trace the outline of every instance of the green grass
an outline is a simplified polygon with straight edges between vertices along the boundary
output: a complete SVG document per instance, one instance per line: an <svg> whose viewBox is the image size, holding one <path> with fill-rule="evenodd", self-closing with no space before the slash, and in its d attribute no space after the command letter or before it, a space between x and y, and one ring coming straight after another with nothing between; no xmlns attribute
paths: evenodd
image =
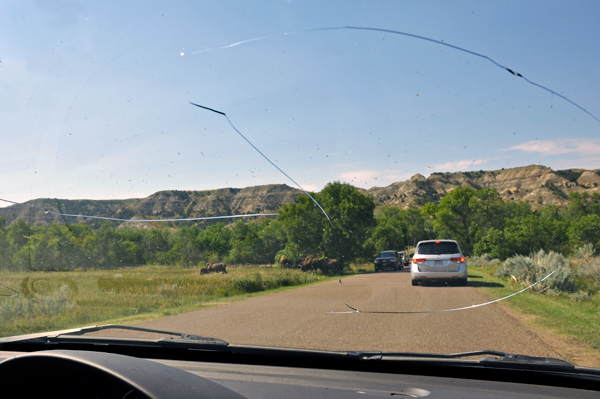
<svg viewBox="0 0 600 399"><path fill-rule="evenodd" d="M333 277L270 266L228 266L228 274L218 274L200 275L199 268L174 268L162 266L145 266L134 268L107 270L88 270L61 272L16 272L0 271L0 282L20 292L16 297L0 296L0 336L6 336L76 327L90 324L127 323L172 315L245 298L266 291L280 290L327 280ZM12 294L9 290L0 286L0 294Z"/></svg>
<svg viewBox="0 0 600 399"><path fill-rule="evenodd" d="M593 295L590 300L578 302L566 295L552 295L535 292L528 290L501 303L506 306L523 314L534 316L534 324L562 336L573 338L590 346L596 350L600 350L600 295ZM477 267L469 266L469 285L477 287L490 299L497 299L521 290L523 286L514 282L493 276L483 267Z"/></svg>

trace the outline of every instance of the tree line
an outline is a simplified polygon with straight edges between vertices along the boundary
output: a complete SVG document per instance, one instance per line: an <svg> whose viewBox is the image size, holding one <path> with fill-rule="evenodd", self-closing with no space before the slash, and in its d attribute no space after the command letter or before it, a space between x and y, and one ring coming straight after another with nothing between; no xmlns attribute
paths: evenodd
<svg viewBox="0 0 600 399"><path fill-rule="evenodd" d="M495 189L474 190L468 187L457 188L442 198L438 204L430 203L420 209L413 207L405 209L386 206L377 209L371 197L348 184L333 181L318 193L311 193L329 217L307 196L301 196L296 203L287 204L282 207L277 218L246 222L241 220L230 225L219 223L205 227L189 226L175 229L171 227L149 229L115 228L107 222L95 229L83 224L53 224L48 227L30 226L21 218L8 227L4 218L0 216L0 269L17 270L44 270L103 269L145 264L191 266L220 261L232 264L271 264L284 257L293 264L308 256L339 259L346 263L354 261L369 261L380 251L389 249L404 250L425 239L456 239L467 255L480 255L486 253L495 258L504 259L516 254L527 255L541 249L569 254L576 248L588 243L598 246L600 242L600 194L571 193L569 207L561 209L550 204L534 211L528 202L505 202Z"/></svg>

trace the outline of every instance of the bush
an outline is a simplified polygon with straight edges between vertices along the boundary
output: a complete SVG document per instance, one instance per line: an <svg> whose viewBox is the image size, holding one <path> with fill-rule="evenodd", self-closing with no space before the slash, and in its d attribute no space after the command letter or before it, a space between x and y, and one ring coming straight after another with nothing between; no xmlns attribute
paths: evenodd
<svg viewBox="0 0 600 399"><path fill-rule="evenodd" d="M592 252L587 248L578 253L574 263L577 275L576 282L579 289L586 292L591 295L595 295L600 289L600 262L597 258L590 255Z"/></svg>
<svg viewBox="0 0 600 399"><path fill-rule="evenodd" d="M485 253L480 256L475 256L471 258L469 263L474 266L478 267L482 267L487 265L488 264L489 264L492 259L489 255L489 254Z"/></svg>
<svg viewBox="0 0 600 399"><path fill-rule="evenodd" d="M169 297L174 298L179 296L179 289L177 284L172 284L172 285L162 283L159 289L160 296L161 295L165 297Z"/></svg>
<svg viewBox="0 0 600 399"><path fill-rule="evenodd" d="M595 254L595 249L593 245L594 244L588 243L580 247L576 248L573 254L573 257L581 259L587 259L592 258Z"/></svg>
<svg viewBox="0 0 600 399"><path fill-rule="evenodd" d="M55 293L47 295L38 295L28 298L23 295L16 296L14 300L3 303L0 307L0 323L4 324L16 318L22 318L51 317L59 314L62 312L72 311L73 305L69 298L70 291L68 285L63 285Z"/></svg>
<svg viewBox="0 0 600 399"><path fill-rule="evenodd" d="M496 258L492 259L489 254L484 254L480 256L475 256L469 259L468 263L470 266L481 267L485 268L485 270L491 274L495 274L500 264L500 260Z"/></svg>
<svg viewBox="0 0 600 399"><path fill-rule="evenodd" d="M264 276L258 272L250 276L238 277L233 278L222 290L221 294L225 296L235 295L258 292L282 287L295 286L305 284L314 280L314 275L311 273L302 273L289 271L280 274L269 276Z"/></svg>
<svg viewBox="0 0 600 399"><path fill-rule="evenodd" d="M267 285L265 281L264 282L261 273L256 273L252 276L242 277L236 278L232 280L231 284L235 293L250 293L262 291L267 289Z"/></svg>
<svg viewBox="0 0 600 399"><path fill-rule="evenodd" d="M588 301L592 299L590 295L587 292L583 291L577 291L577 292L570 294L569 297L573 300L577 302L579 302Z"/></svg>
<svg viewBox="0 0 600 399"><path fill-rule="evenodd" d="M532 288L533 291L544 292L550 289L568 293L575 292L577 288L575 281L575 274L566 258L561 254L552 251L545 253L542 249L538 252L528 257L517 255L507 259L497 270L495 275L499 277L509 277L519 283L526 285L530 285L542 279L548 275L553 271L556 271L550 278Z"/></svg>

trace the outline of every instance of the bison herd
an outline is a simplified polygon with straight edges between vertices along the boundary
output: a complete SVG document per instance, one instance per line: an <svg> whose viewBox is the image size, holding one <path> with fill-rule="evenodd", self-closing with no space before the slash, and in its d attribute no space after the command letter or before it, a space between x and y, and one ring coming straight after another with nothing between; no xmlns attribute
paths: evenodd
<svg viewBox="0 0 600 399"><path fill-rule="evenodd" d="M343 265L341 261L336 259L323 259L308 257L302 259L299 263L291 262L284 256L282 256L279 261L280 265L285 268L301 269L303 272L320 270L326 274L337 274L341 272L343 268ZM200 274L219 273L227 274L225 263L208 263L200 270Z"/></svg>
<svg viewBox="0 0 600 399"><path fill-rule="evenodd" d="M287 268L296 268L300 269L304 272L311 271L320 270L324 273L327 274L331 273L336 274L341 272L343 268L343 265L341 261L336 259L322 259L311 257L307 257L303 259L298 263L290 262L285 256L285 255L280 258L279 262L282 267Z"/></svg>

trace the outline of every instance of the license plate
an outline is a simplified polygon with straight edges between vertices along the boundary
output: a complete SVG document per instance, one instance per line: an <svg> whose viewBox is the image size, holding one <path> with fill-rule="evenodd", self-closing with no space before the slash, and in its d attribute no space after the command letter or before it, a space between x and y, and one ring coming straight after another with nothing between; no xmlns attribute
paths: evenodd
<svg viewBox="0 0 600 399"><path fill-rule="evenodd" d="M439 261L434 261L433 267L434 266L443 266L443 263L445 262L441 261L437 260Z"/></svg>

